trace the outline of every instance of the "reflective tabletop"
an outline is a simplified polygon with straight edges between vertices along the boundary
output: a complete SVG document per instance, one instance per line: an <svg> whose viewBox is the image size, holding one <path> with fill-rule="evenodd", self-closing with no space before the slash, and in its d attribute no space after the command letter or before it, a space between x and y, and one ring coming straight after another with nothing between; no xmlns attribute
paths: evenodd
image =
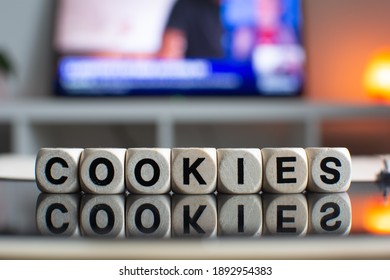
<svg viewBox="0 0 390 280"><path fill-rule="evenodd" d="M353 183L348 192L323 194L314 193L288 194L278 195L274 194L230 195L219 194L203 195L139 195L128 193L120 195L60 194L49 194L41 193L33 181L0 180L0 258L123 258L263 258L390 258L390 204L386 190L375 183Z"/></svg>

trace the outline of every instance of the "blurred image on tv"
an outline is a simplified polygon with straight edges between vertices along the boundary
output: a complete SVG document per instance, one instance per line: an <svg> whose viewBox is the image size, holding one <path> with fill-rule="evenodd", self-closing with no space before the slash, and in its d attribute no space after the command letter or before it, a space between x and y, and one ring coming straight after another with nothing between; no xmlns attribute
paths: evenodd
<svg viewBox="0 0 390 280"><path fill-rule="evenodd" d="M302 23L301 0L90 0L59 0L57 6L54 40L54 46L56 57L56 93L63 95L134 95L138 96L149 95L254 96L297 96L301 93L304 81L304 70L305 55L301 35Z"/></svg>

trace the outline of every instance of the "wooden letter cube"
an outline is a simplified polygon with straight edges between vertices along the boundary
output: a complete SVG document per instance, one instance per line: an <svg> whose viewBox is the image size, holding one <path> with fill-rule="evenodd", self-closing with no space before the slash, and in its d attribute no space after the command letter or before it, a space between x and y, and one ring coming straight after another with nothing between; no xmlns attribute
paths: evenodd
<svg viewBox="0 0 390 280"><path fill-rule="evenodd" d="M124 169L126 149L116 149L88 148L83 151L80 162L80 174L79 172L81 187L85 193L98 194L117 194L125 192L125 184Z"/></svg>
<svg viewBox="0 0 390 280"><path fill-rule="evenodd" d="M78 218L79 210L79 194L49 194L41 193L38 198L36 209L36 224L39 232L44 235L78 236L79 234Z"/></svg>
<svg viewBox="0 0 390 280"><path fill-rule="evenodd" d="M306 235L308 227L308 207L306 197L302 194L263 194L264 230L264 234L269 235L289 235L302 236Z"/></svg>
<svg viewBox="0 0 390 280"><path fill-rule="evenodd" d="M263 216L261 199L259 194L247 195L223 195L219 194L217 197L218 201L218 236L246 236L257 237L261 235L262 233Z"/></svg>
<svg viewBox="0 0 390 280"><path fill-rule="evenodd" d="M350 231L352 222L352 211L351 202L348 193L334 193L330 194L308 193L307 196L309 216L309 233L322 234L327 234L348 235Z"/></svg>
<svg viewBox="0 0 390 280"><path fill-rule="evenodd" d="M317 192L322 192L324 193L329 192L333 193L338 192L344 192L349 189L351 182L352 170L351 157L347 148L308 148L306 150L308 160L309 172L309 179L307 189L308 191Z"/></svg>
<svg viewBox="0 0 390 280"><path fill-rule="evenodd" d="M263 182L263 191L273 193L300 193L305 190L308 180L308 170L307 157L304 149L300 148L264 148L262 151L264 171Z"/></svg>
<svg viewBox="0 0 390 280"><path fill-rule="evenodd" d="M172 151L172 190L177 193L184 194L207 194L212 193L216 190L217 172L217 163L216 148L174 148Z"/></svg>
<svg viewBox="0 0 390 280"><path fill-rule="evenodd" d="M217 149L218 171L218 192L232 194L251 194L260 192L262 184L262 158L260 149Z"/></svg>
<svg viewBox="0 0 390 280"><path fill-rule="evenodd" d="M80 224L81 234L84 236L98 237L117 238L125 237L125 219L124 215L125 211L125 200L124 195L96 195L86 194L81 198L80 215Z"/></svg>
<svg viewBox="0 0 390 280"><path fill-rule="evenodd" d="M160 194L169 193L171 186L171 150L166 148L131 148L127 150L126 159L126 185L128 190L133 193L140 194Z"/></svg>
<svg viewBox="0 0 390 280"><path fill-rule="evenodd" d="M172 200L172 237L195 237L206 238L215 237L217 233L217 213L215 197L214 195L173 195Z"/></svg>
<svg viewBox="0 0 390 280"><path fill-rule="evenodd" d="M59 194L64 193L74 193L79 191L80 189L78 173L80 156L83 150L84 149L58 148L42 148L37 154L35 171L36 173L36 180L38 188L43 192L50 193L55 193Z"/></svg>
<svg viewBox="0 0 390 280"><path fill-rule="evenodd" d="M127 196L126 205L126 237L138 237L145 238L149 237L156 238L171 238L171 200L169 195L137 195L131 194Z"/></svg>

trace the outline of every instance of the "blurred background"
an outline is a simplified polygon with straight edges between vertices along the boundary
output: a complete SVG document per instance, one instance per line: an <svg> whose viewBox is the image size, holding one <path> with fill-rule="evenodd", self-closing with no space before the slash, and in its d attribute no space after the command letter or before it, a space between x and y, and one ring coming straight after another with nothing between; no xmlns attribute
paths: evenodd
<svg viewBox="0 0 390 280"><path fill-rule="evenodd" d="M59 11L64 3L78 1L23 0L0 0L0 57L5 57L6 63L0 81L0 153L35 154L40 147L49 146L93 147L98 146L128 147L157 146L263 147L268 146L347 146L353 155L390 153L390 146L387 139L390 135L390 111L386 89L378 89L366 80L370 66L377 57L385 61L390 50L389 19L390 1L384 0L369 1L361 0L303 0L301 4L301 14L291 20L294 34L294 45L302 47L303 55L294 58L297 64L304 57L304 68L290 71L302 71L301 76L295 76L294 82L301 82L288 97L275 94L276 98L264 97L268 91L263 88L257 96L245 90L227 94L220 90L217 95L202 92L202 97L186 96L188 91L157 94L153 91L132 96L100 97L91 90L86 97L74 97L72 92L63 88L58 91L58 75L61 55L85 55L85 49L74 50L66 44L66 36L73 33L60 25L73 20L65 11ZM226 26L233 26L226 10L235 5L227 6L227 1L219 1L225 9L221 16ZM179 50L182 37L176 35L173 50ZM158 58L178 55L178 52L164 53L160 51ZM389 71L384 71L384 78L377 83L389 81ZM110 53L99 53L104 57L118 57ZM77 13L88 15L91 11L87 9ZM128 55L130 62L139 57ZM162 1L169 3L170 7L174 7L174 1ZM289 1L270 1L284 4ZM238 65L237 58L230 54L234 61ZM102 51L94 49L93 55ZM142 55L143 59L153 51Z"/></svg>

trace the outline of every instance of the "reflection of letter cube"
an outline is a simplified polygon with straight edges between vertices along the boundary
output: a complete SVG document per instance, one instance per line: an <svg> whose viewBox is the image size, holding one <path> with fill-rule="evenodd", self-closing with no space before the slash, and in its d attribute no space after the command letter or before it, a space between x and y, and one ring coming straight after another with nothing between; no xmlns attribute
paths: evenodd
<svg viewBox="0 0 390 280"><path fill-rule="evenodd" d="M264 229L263 231L265 235L292 235L301 236L306 235L308 227L308 207L306 197L302 194L265 194L263 197Z"/></svg>
<svg viewBox="0 0 390 280"><path fill-rule="evenodd" d="M36 224L39 232L44 235L79 236L78 216L79 212L79 194L47 194L41 193L38 198L36 209Z"/></svg>
<svg viewBox="0 0 390 280"><path fill-rule="evenodd" d="M214 195L173 195L172 200L172 237L193 237L206 238L215 237L217 233L217 213L215 197Z"/></svg>
<svg viewBox="0 0 390 280"><path fill-rule="evenodd" d="M350 199L348 193L331 193L327 194L309 193L307 195L309 218L309 233L331 234L346 235L350 232L352 221L352 209Z"/></svg>
<svg viewBox="0 0 390 280"><path fill-rule="evenodd" d="M264 171L263 180L263 191L273 193L300 193L306 189L308 178L308 170L307 157L304 149L300 148L264 148L262 151Z"/></svg>
<svg viewBox="0 0 390 280"><path fill-rule="evenodd" d="M126 159L126 186L130 192L140 194L162 194L170 192L171 182L171 150L166 148L131 148L127 150Z"/></svg>
<svg viewBox="0 0 390 280"><path fill-rule="evenodd" d="M225 236L250 236L257 237L261 235L262 233L263 216L261 199L259 194L254 194L252 195L218 195L218 235Z"/></svg>
<svg viewBox="0 0 390 280"><path fill-rule="evenodd" d="M131 194L127 196L126 205L126 235L129 237L139 237L144 238L148 237L159 238L167 238L171 237L171 201L169 195L137 195Z"/></svg>
<svg viewBox="0 0 390 280"><path fill-rule="evenodd" d="M262 159L260 149L217 149L218 169L218 191L222 193L237 194L251 194L260 192L262 184Z"/></svg>
<svg viewBox="0 0 390 280"><path fill-rule="evenodd" d="M348 190L351 183L351 157L348 149L344 148L307 148L306 150L309 168L309 180L307 188L308 191L317 192L343 192Z"/></svg>
<svg viewBox="0 0 390 280"><path fill-rule="evenodd" d="M87 193L98 194L114 194L123 193L125 190L124 166L126 150L124 149L117 149L87 148L82 154L80 162L80 181L82 190Z"/></svg>
<svg viewBox="0 0 390 280"><path fill-rule="evenodd" d="M124 237L125 235L125 221L124 212L125 202L124 195L96 195L86 194L81 198L80 215L80 228L83 236L87 236L115 238Z"/></svg>
<svg viewBox="0 0 390 280"><path fill-rule="evenodd" d="M53 193L71 193L78 192L80 188L78 175L79 161L83 149L59 148L42 148L37 154L35 171L36 173L36 180L38 187L42 192Z"/></svg>
<svg viewBox="0 0 390 280"><path fill-rule="evenodd" d="M216 190L217 172L217 163L216 148L174 148L172 151L172 190L177 193L186 194L205 194L212 193Z"/></svg>

